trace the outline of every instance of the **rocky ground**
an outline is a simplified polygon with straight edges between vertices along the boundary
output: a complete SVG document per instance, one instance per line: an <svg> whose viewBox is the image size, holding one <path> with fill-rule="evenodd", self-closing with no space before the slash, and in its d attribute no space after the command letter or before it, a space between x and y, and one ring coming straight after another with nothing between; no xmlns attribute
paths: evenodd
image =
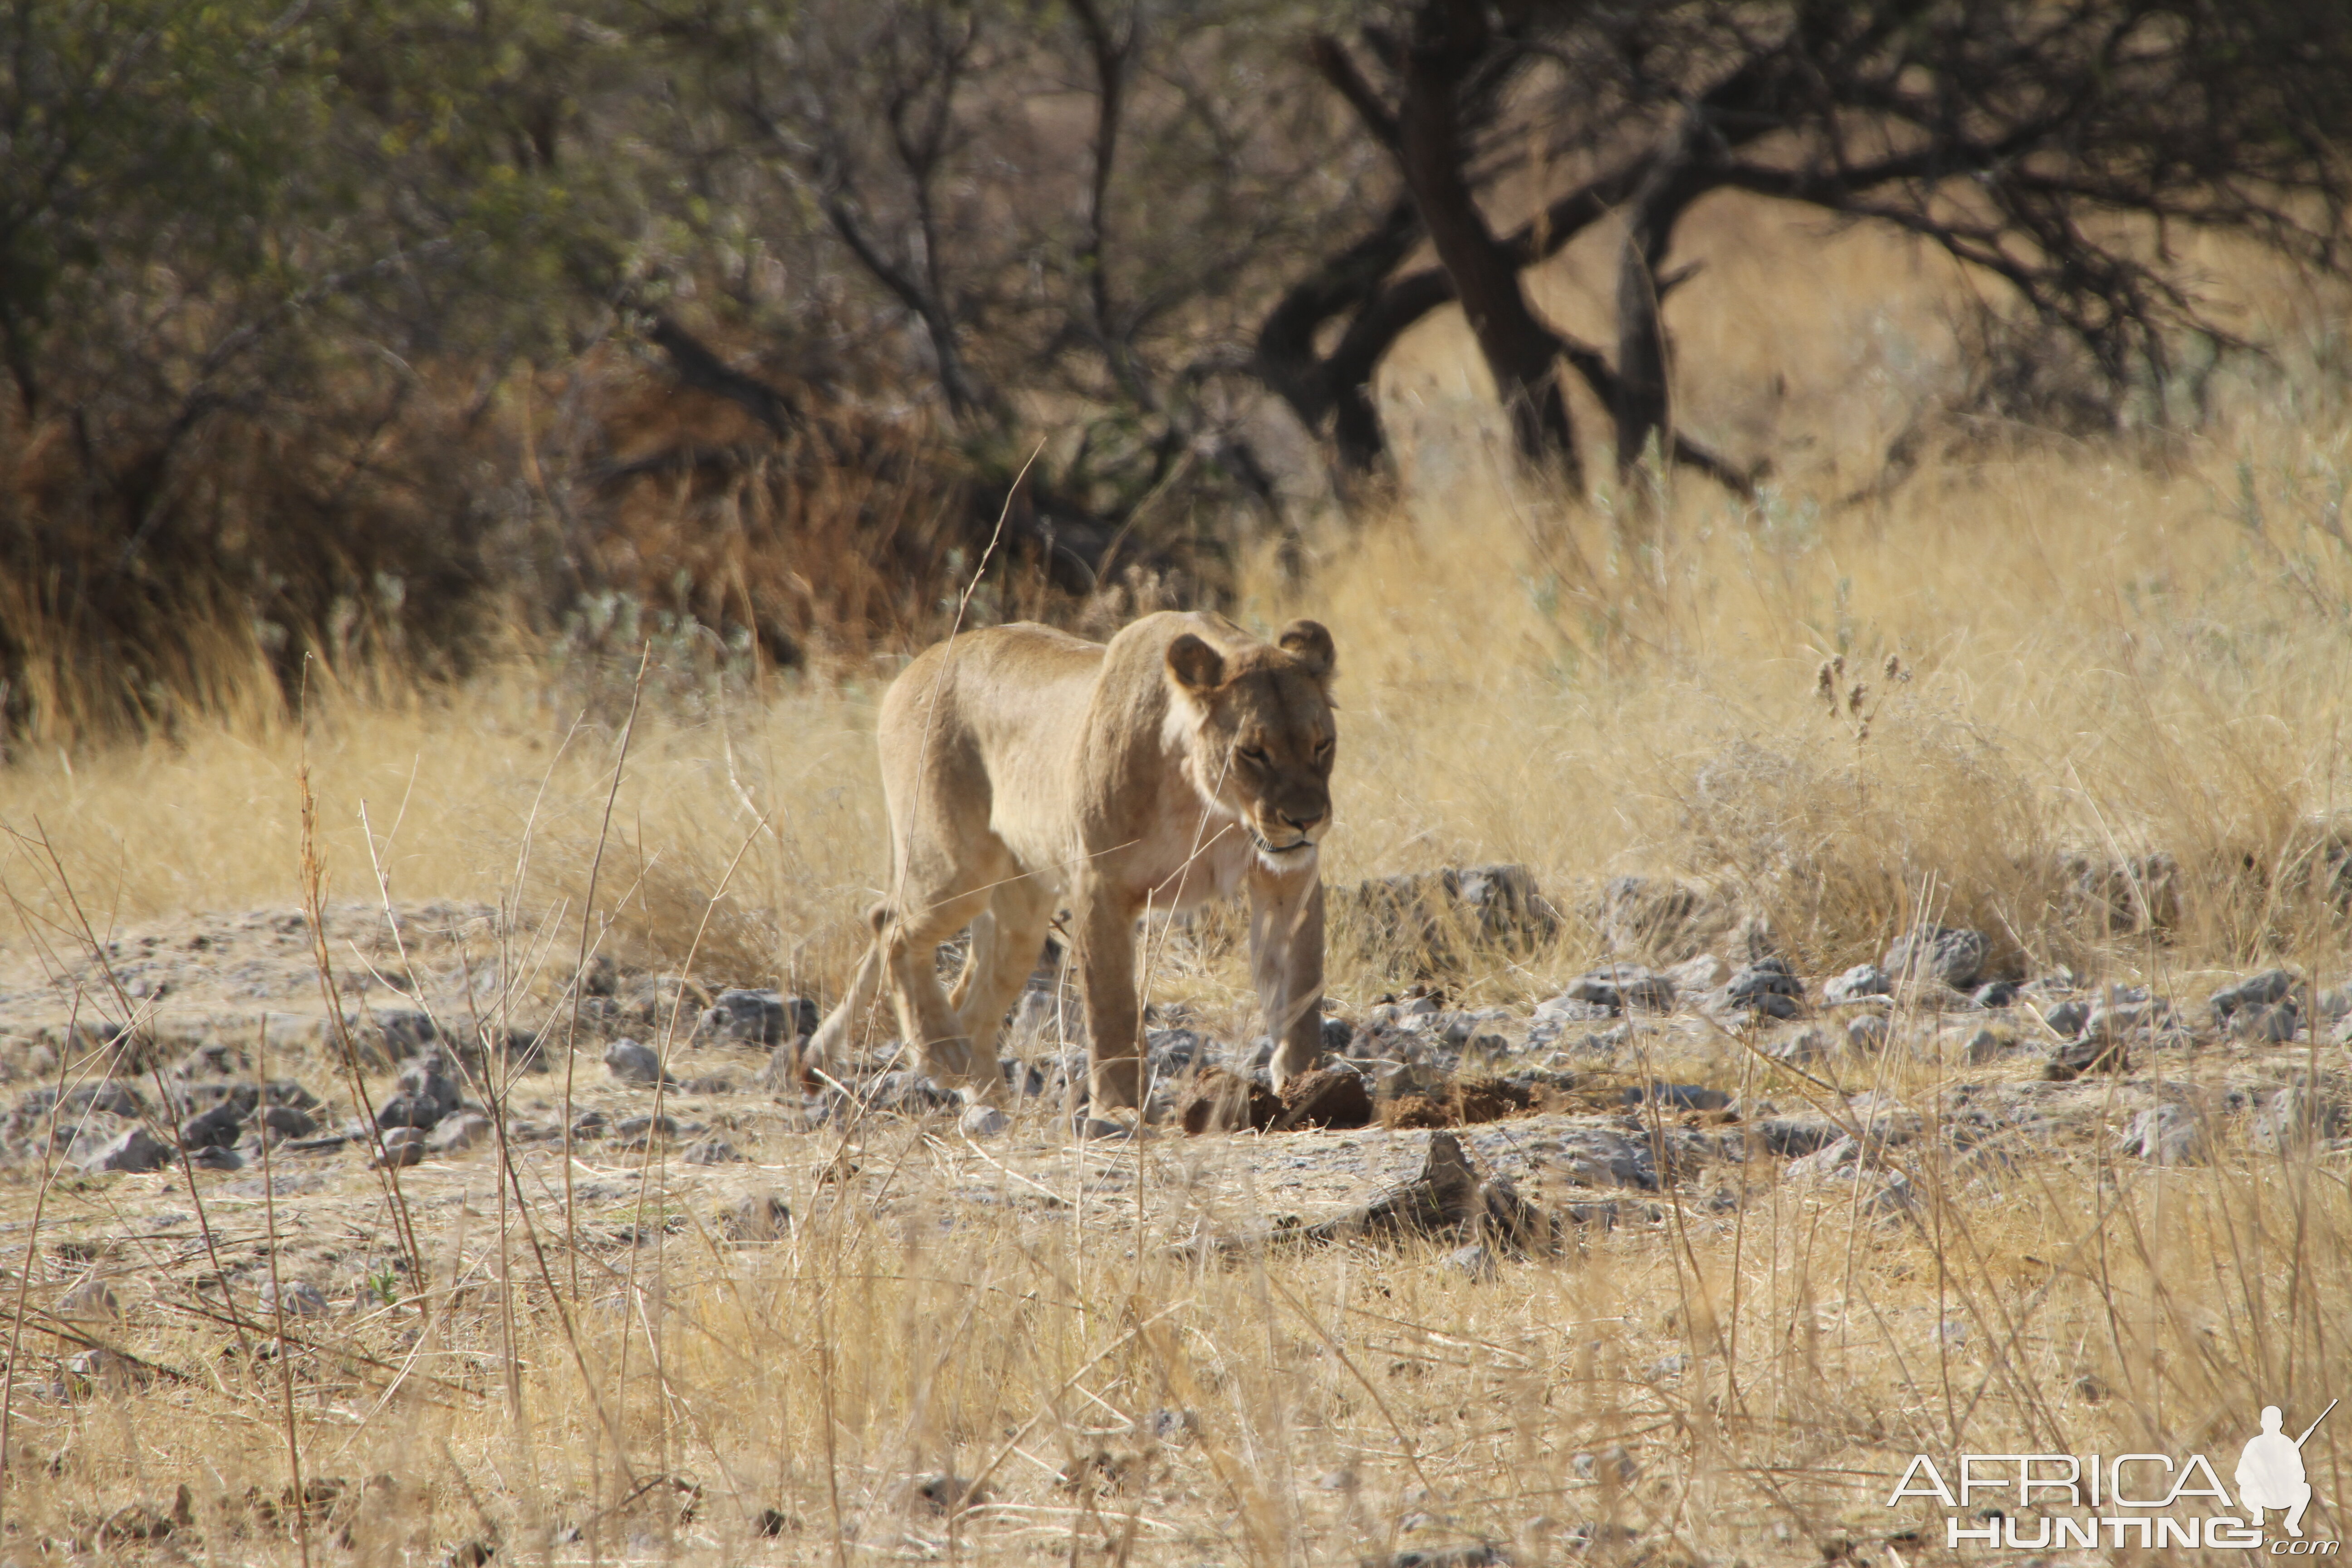
<svg viewBox="0 0 2352 1568"><path fill-rule="evenodd" d="M78 1256L252 1286L267 1275L323 1304L385 1297L395 1261L379 1241L394 1169L409 1205L462 1205L500 1152L551 1194L568 1147L575 1160L568 1209L587 1237L625 1245L650 1179L710 1226L758 1228L797 1205L867 1130L903 1121L934 1127L972 1174L940 1190L998 1204L1007 1182L1133 1166L1142 1148L1180 1153L1184 1197L1204 1216L1247 1211L1264 1234L1349 1221L1424 1171L1438 1130L1456 1130L1476 1175L1541 1217L1541 1227L1640 1222L1664 1198L1728 1209L1769 1183L1848 1184L1868 1212L1900 1220L1926 1179L1997 1187L2029 1152L2165 1163L2200 1162L2231 1146L2347 1148L2348 995L2276 968L2195 996L2090 985L2068 973L1994 978L1982 933L1930 927L1906 935L1876 963L1811 977L1774 958L1601 967L1528 1011L1461 1009L1431 986L1333 1013L1328 1068L1282 1098L1263 1084L1265 1043L1219 1037L1171 1007L1149 1034L1156 1094L1147 1122L1096 1118L1076 1099L1085 1052L1059 1041L1051 969L1016 1010L1004 1063L1012 1110L961 1106L885 1041L804 1095L794 1048L817 1020L808 999L591 965L577 995L563 983L570 959L484 908L430 903L394 911L333 908L320 934L296 910L209 917L118 934L82 953L19 954L0 980L0 1068L15 1096L0 1137L19 1183L60 1176L46 1231ZM1531 1239L1455 1207L1425 1226L1464 1247L1463 1267ZM249 1226L265 1195L281 1238L274 1258ZM322 963L341 1005L326 1007Z"/></svg>

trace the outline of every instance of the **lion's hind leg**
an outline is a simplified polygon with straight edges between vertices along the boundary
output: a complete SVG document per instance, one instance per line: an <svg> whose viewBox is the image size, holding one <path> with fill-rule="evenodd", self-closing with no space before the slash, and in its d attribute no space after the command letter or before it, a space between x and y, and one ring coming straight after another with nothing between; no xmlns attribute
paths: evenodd
<svg viewBox="0 0 2352 1568"><path fill-rule="evenodd" d="M866 918L875 933L858 961L847 992L803 1047L798 1072L803 1089L815 1089L819 1071L837 1071L845 1058L851 1036L867 1023L884 984L886 966L882 934L889 918L887 902L874 905Z"/></svg>
<svg viewBox="0 0 2352 1568"><path fill-rule="evenodd" d="M971 1045L937 975L937 950L941 942L986 910L987 896L983 890L923 905L908 900L895 904L883 928L879 941L903 1038L915 1048L924 1071L943 1087L961 1089L979 1099L993 1099L1001 1092L1002 1079L992 1070L975 1078Z"/></svg>
<svg viewBox="0 0 2352 1568"><path fill-rule="evenodd" d="M1044 948L1054 909L1054 894L1032 877L1019 876L1002 881L992 891L990 911L973 920L971 950L962 976L951 996L964 1035L971 1047L976 1070L987 1070L995 1061L996 1043L1007 1012L1034 970Z"/></svg>

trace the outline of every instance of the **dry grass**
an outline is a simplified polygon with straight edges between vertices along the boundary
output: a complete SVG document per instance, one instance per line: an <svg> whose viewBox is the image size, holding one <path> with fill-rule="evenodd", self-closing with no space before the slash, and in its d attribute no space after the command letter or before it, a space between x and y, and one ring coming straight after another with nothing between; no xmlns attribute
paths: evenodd
<svg viewBox="0 0 2352 1568"><path fill-rule="evenodd" d="M656 1158L583 1164L585 1232L566 1250L558 1173L491 1163L406 1173L431 1252L427 1286L394 1306L293 1327L293 1413L304 1474L351 1483L304 1541L265 1508L289 1482L279 1373L173 1283L197 1232L144 1219L178 1177L71 1179L52 1190L27 1297L49 1310L97 1248L129 1315L98 1335L185 1377L41 1403L55 1321L27 1318L0 1552L174 1554L198 1531L214 1561L341 1560L330 1538L354 1516L360 1562L430 1562L468 1538L500 1542L500 1560L1339 1562L1451 1539L1508 1542L1522 1563L1568 1559L1584 1525L1595 1561L1802 1563L1843 1538L1876 1562L1941 1555L1939 1513L1923 1546L1883 1544L1909 1520L1880 1506L1912 1452L2233 1451L2258 1393L2305 1406L2351 1388L2339 1308L2352 1294L2352 1206L2340 1165L2229 1143L2193 1169L2118 1164L2101 1141L2057 1142L2009 1171L1914 1166L1914 1217L1874 1219L1854 1191L1779 1182L1763 1163L1664 1195L1659 1208L1479 1285L1425 1254L1344 1250L1196 1268L1171 1243L1249 1226L1286 1196L1244 1186L1209 1144L994 1153L942 1128L877 1120L840 1137L746 1125L759 1166L726 1190L778 1190L795 1215L783 1239L744 1247L717 1237L709 1194ZM1691 414L1802 454L1757 508L1679 482L1661 506L1567 510L1518 491L1438 392L1467 382L1435 338L1388 388L1401 425L1422 419L1408 499L1385 521L1310 532L1303 583L1265 560L1247 572L1244 621L1318 615L1340 647L1343 737L1332 879L1490 859L1528 862L1572 915L1552 949L1457 981L1480 1001L1540 995L1600 955L1580 895L1617 870L1695 872L1740 890L1814 971L1864 958L1925 912L1998 933L2019 962L2193 992L2195 975L2283 957L2336 982L2345 955L2329 884L2352 661L2352 551L2338 512L2352 459L2317 348L2237 382L2236 405L2194 436L2086 447L1963 430L1893 494L1843 508L1860 464L1922 405L1870 365L1950 384L1949 300L1900 253L1847 240L1822 263L1848 297L1887 296L1873 332L1841 336L1813 300L1694 301L1679 327L1718 363L1756 319L1801 362L1770 407L1710 388ZM309 765L331 897L451 898L493 904L570 952L618 754L629 671L515 654L455 693L316 694L306 727L265 715L184 727L170 743L18 759L0 779L0 821L50 842L100 927L299 900L299 768ZM656 670L621 779L598 882L596 942L633 965L701 975L826 991L840 981L884 861L869 722L886 669L779 676L758 663ZM1230 1037L1243 1028L1241 965L1211 941L1179 945L1156 984ZM2079 868L2171 857L2169 929L2149 934L2082 898ZM1725 1041L1658 1069L1796 1100L1821 1094ZM156 1543L103 1544L100 1521L188 1485L194 1522ZM58 888L19 838L0 869L30 931L67 923ZM357 1185L340 1197L339 1279L374 1256L383 1203ZM908 1477L947 1470L987 1480L991 1501L954 1519L908 1498ZM2334 1423L2311 1449L2323 1506L2352 1497L2352 1428ZM271 1246L257 1203L214 1197L205 1220L248 1260ZM1377 952L1335 954L1334 994L1357 1006L1392 983ZM25 1267L37 1184L18 1173L5 1191L9 1267ZM1883 1085L1924 1110L1963 1069L1928 1061ZM1057 1486L1056 1472L1100 1449L1141 1485ZM2305 304L2274 292L2263 321L2309 346ZM1815 689L1819 667L1842 657L1834 714ZM683 1521L671 1476L702 1489Z"/></svg>

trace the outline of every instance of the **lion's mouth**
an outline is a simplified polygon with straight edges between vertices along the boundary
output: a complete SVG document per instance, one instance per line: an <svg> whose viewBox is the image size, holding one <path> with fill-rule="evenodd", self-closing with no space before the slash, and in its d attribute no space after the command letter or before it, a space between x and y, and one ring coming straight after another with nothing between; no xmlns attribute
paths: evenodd
<svg viewBox="0 0 2352 1568"><path fill-rule="evenodd" d="M1303 835L1285 844L1275 845L1253 826L1244 828L1254 845L1262 854L1271 857L1277 857L1313 847L1313 842Z"/></svg>

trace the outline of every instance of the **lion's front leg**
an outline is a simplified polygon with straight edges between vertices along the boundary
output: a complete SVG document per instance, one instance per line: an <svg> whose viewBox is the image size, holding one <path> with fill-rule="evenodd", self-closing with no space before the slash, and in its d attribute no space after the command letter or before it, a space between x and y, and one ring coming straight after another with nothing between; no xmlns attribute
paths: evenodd
<svg viewBox="0 0 2352 1568"><path fill-rule="evenodd" d="M1074 955L1080 977L1089 1036L1091 1102L1097 1109L1141 1107L1143 1079L1134 966L1134 912L1109 889L1091 879L1082 879L1075 889Z"/></svg>
<svg viewBox="0 0 2352 1568"><path fill-rule="evenodd" d="M1277 1090L1290 1079L1312 1069L1321 1055L1324 957L1324 891L1316 864L1293 871L1276 871L1257 861L1250 873L1251 919L1250 945L1253 973L1268 1034L1276 1044L1270 1069Z"/></svg>

